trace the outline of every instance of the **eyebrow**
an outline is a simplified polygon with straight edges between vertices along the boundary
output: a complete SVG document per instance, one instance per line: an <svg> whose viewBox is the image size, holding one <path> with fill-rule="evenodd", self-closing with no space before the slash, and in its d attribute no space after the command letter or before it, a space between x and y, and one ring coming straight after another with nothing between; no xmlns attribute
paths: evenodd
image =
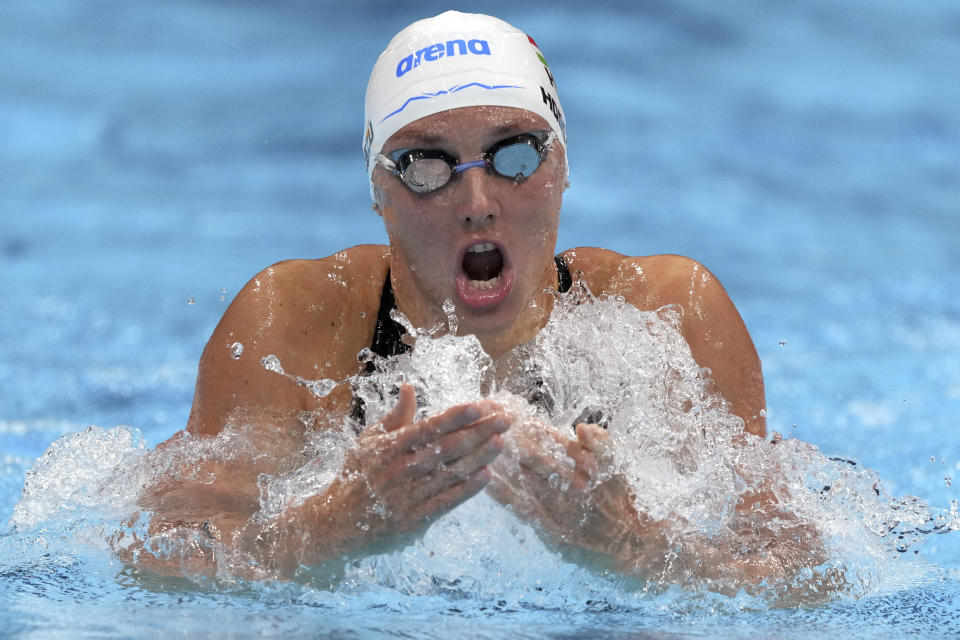
<svg viewBox="0 0 960 640"><path fill-rule="evenodd" d="M425 131L421 133L415 130L406 134L399 139L402 141L407 141L411 144L415 144L419 147L442 147L447 140L447 137L434 134ZM527 124L518 120L516 120L499 125L490 131L490 138L500 138L504 135L524 132L532 130Z"/></svg>

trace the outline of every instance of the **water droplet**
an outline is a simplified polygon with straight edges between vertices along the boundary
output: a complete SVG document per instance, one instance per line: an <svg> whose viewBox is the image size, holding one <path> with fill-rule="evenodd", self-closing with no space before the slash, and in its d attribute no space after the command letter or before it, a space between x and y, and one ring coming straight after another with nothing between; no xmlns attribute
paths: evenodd
<svg viewBox="0 0 960 640"><path fill-rule="evenodd" d="M417 335L417 330L404 314L395 308L390 311L390 318L402 326L408 335Z"/></svg>
<svg viewBox="0 0 960 640"><path fill-rule="evenodd" d="M777 343L782 347L785 346L787 344L786 340L781 340Z"/></svg>
<svg viewBox="0 0 960 640"><path fill-rule="evenodd" d="M949 487L951 487L952 479L950 476L948 476L944 478L946 486Z"/></svg>
<svg viewBox="0 0 960 640"><path fill-rule="evenodd" d="M283 374L285 373L278 357L273 354L269 354L261 359L262 366L268 370L279 374Z"/></svg>
<svg viewBox="0 0 960 640"><path fill-rule="evenodd" d="M195 303L195 298L193 297L188 297L187 300L187 304L190 305L194 305Z"/></svg>
<svg viewBox="0 0 960 640"><path fill-rule="evenodd" d="M219 300L221 301L225 301L225 297L227 292L227 288L221 288L219 292Z"/></svg>
<svg viewBox="0 0 960 640"><path fill-rule="evenodd" d="M333 380L327 379L322 379L320 380L316 380L304 381L303 383L311 393L313 395L317 398L323 398L329 395L336 386L337 383Z"/></svg>
<svg viewBox="0 0 960 640"><path fill-rule="evenodd" d="M935 456L930 456L929 460L931 463L935 462Z"/></svg>
<svg viewBox="0 0 960 640"><path fill-rule="evenodd" d="M366 318L366 312L362 311L359 313L361 319Z"/></svg>
<svg viewBox="0 0 960 640"><path fill-rule="evenodd" d="M358 362L372 362L376 358L376 354L369 348L364 348L358 353L357 358Z"/></svg>
<svg viewBox="0 0 960 640"><path fill-rule="evenodd" d="M442 308L447 317L448 328L450 332L455 334L457 331L459 322L457 317L455 314L455 303L450 299L445 299L442 304Z"/></svg>
<svg viewBox="0 0 960 640"><path fill-rule="evenodd" d="M235 342L229 347L231 355L234 359L238 359L242 356L244 348L243 344L240 342Z"/></svg>

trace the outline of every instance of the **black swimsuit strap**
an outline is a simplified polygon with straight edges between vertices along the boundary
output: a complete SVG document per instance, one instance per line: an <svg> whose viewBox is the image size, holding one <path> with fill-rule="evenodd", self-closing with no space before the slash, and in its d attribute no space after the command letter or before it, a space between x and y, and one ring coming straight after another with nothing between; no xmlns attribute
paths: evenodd
<svg viewBox="0 0 960 640"><path fill-rule="evenodd" d="M385 358L395 356L408 351L411 347L402 341L405 330L402 325L391 318L391 311L396 308L395 296L392 287L389 268L382 290L376 325L371 346L373 352Z"/></svg>
<svg viewBox="0 0 960 640"><path fill-rule="evenodd" d="M558 289L559 293L567 293L572 285L572 280L569 268L563 256L558 254L554 258L558 274Z"/></svg>

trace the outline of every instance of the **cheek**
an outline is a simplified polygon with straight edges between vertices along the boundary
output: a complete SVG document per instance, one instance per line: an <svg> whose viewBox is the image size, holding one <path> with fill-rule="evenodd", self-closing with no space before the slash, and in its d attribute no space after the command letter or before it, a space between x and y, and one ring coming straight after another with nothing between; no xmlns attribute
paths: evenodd
<svg viewBox="0 0 960 640"><path fill-rule="evenodd" d="M529 215L525 216L528 229L532 233L548 242L556 237L562 200L562 189L552 186L548 180L542 189L528 200L526 208Z"/></svg>

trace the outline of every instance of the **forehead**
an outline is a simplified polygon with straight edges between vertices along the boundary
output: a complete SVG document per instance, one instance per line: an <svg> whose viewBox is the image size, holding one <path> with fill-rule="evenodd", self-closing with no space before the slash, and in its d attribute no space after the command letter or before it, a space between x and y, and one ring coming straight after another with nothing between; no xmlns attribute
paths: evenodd
<svg viewBox="0 0 960 640"><path fill-rule="evenodd" d="M507 135L531 131L549 130L549 125L542 117L532 112L513 107L491 106L474 106L454 109L433 114L408 124L392 136L383 147L387 149L416 144L425 145L456 141L470 141L483 144Z"/></svg>

